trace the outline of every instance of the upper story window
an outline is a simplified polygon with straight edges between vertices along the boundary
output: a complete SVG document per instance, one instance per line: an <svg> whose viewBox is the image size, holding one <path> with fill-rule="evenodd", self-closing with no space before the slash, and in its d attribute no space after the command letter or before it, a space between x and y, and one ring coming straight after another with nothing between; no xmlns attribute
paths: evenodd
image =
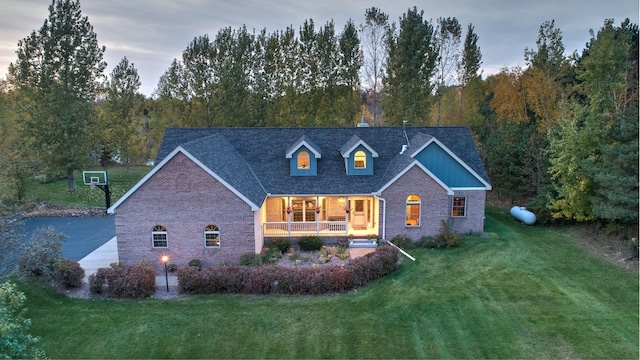
<svg viewBox="0 0 640 360"><path fill-rule="evenodd" d="M452 206L452 212L451 216L454 217L465 217L466 215L466 198L464 197L454 197L452 201L453 201Z"/></svg>
<svg viewBox="0 0 640 360"><path fill-rule="evenodd" d="M413 194L408 196L406 202L406 226L420 226L421 202L420 196Z"/></svg>
<svg viewBox="0 0 640 360"><path fill-rule="evenodd" d="M161 225L157 225L153 227L152 232L152 247L155 248L168 248L167 232L166 228Z"/></svg>
<svg viewBox="0 0 640 360"><path fill-rule="evenodd" d="M209 225L205 228L204 233L204 235L205 247L210 248L215 248L220 247L220 235L219 228L215 225Z"/></svg>
<svg viewBox="0 0 640 360"><path fill-rule="evenodd" d="M367 165L367 156L365 152L361 150L358 150L354 155L354 168L357 169L366 169Z"/></svg>
<svg viewBox="0 0 640 360"><path fill-rule="evenodd" d="M302 170L306 170L310 168L310 158L309 153L305 151L302 151L298 154L297 159L297 168Z"/></svg>

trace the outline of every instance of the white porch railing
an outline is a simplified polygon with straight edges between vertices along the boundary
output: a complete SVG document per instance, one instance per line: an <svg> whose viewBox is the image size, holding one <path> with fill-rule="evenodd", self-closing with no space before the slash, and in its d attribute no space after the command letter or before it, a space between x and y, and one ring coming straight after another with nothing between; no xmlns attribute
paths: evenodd
<svg viewBox="0 0 640 360"><path fill-rule="evenodd" d="M268 222L263 224L263 233L265 237L286 236L324 236L347 235L347 222Z"/></svg>

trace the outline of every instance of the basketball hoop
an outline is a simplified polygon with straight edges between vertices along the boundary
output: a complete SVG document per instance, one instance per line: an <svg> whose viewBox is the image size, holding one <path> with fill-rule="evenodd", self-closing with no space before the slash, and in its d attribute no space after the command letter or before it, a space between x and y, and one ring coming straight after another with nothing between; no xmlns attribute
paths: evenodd
<svg viewBox="0 0 640 360"><path fill-rule="evenodd" d="M95 189L97 183L94 181L90 183L90 187L92 190Z"/></svg>

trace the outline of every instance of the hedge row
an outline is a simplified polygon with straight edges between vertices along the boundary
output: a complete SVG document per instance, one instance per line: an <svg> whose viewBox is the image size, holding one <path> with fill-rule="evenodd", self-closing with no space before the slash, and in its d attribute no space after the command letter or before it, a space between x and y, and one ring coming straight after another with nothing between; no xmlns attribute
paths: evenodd
<svg viewBox="0 0 640 360"><path fill-rule="evenodd" d="M398 263L398 250L390 246L381 246L377 251L355 259L343 266L323 266L315 268L256 267L240 266L231 266L204 268L200 270L194 267L182 268L178 270L179 291L183 294L212 294L216 293L235 294L294 294L298 295L311 294L340 293L364 286L376 279L386 275L397 269Z"/></svg>
<svg viewBox="0 0 640 360"><path fill-rule="evenodd" d="M155 291L156 284L154 271L150 266L140 265L130 266L118 265L116 264L109 268L99 268L95 274L89 277L90 293L115 298L139 298L150 297Z"/></svg>

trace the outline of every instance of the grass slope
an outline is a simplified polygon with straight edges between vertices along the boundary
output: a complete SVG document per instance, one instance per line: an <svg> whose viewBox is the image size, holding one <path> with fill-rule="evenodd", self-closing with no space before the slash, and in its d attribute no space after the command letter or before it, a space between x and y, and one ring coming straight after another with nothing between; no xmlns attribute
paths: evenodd
<svg viewBox="0 0 640 360"><path fill-rule="evenodd" d="M36 283L20 284L27 295L33 334L41 338L40 345L50 358L638 358L638 273L622 270L583 251L567 237L570 232L560 229L522 226L498 210L489 210L486 229L489 237L466 237L460 248L445 250L416 249L411 251L418 261L405 260L400 270L366 288L342 295L322 296L202 296L169 300L118 301L70 299Z"/></svg>
<svg viewBox="0 0 640 360"><path fill-rule="evenodd" d="M52 205L86 207L105 207L105 193L99 189L93 189L83 184L82 171L75 171L74 176L76 191L71 194L68 190L68 183L66 178L55 181L45 184L38 184L27 192L27 198L33 201L44 201ZM124 166L114 166L108 168L107 174L112 195L111 200L113 204L152 169L148 166L131 166L128 175ZM88 170L96 170L103 171L103 168L87 169Z"/></svg>

